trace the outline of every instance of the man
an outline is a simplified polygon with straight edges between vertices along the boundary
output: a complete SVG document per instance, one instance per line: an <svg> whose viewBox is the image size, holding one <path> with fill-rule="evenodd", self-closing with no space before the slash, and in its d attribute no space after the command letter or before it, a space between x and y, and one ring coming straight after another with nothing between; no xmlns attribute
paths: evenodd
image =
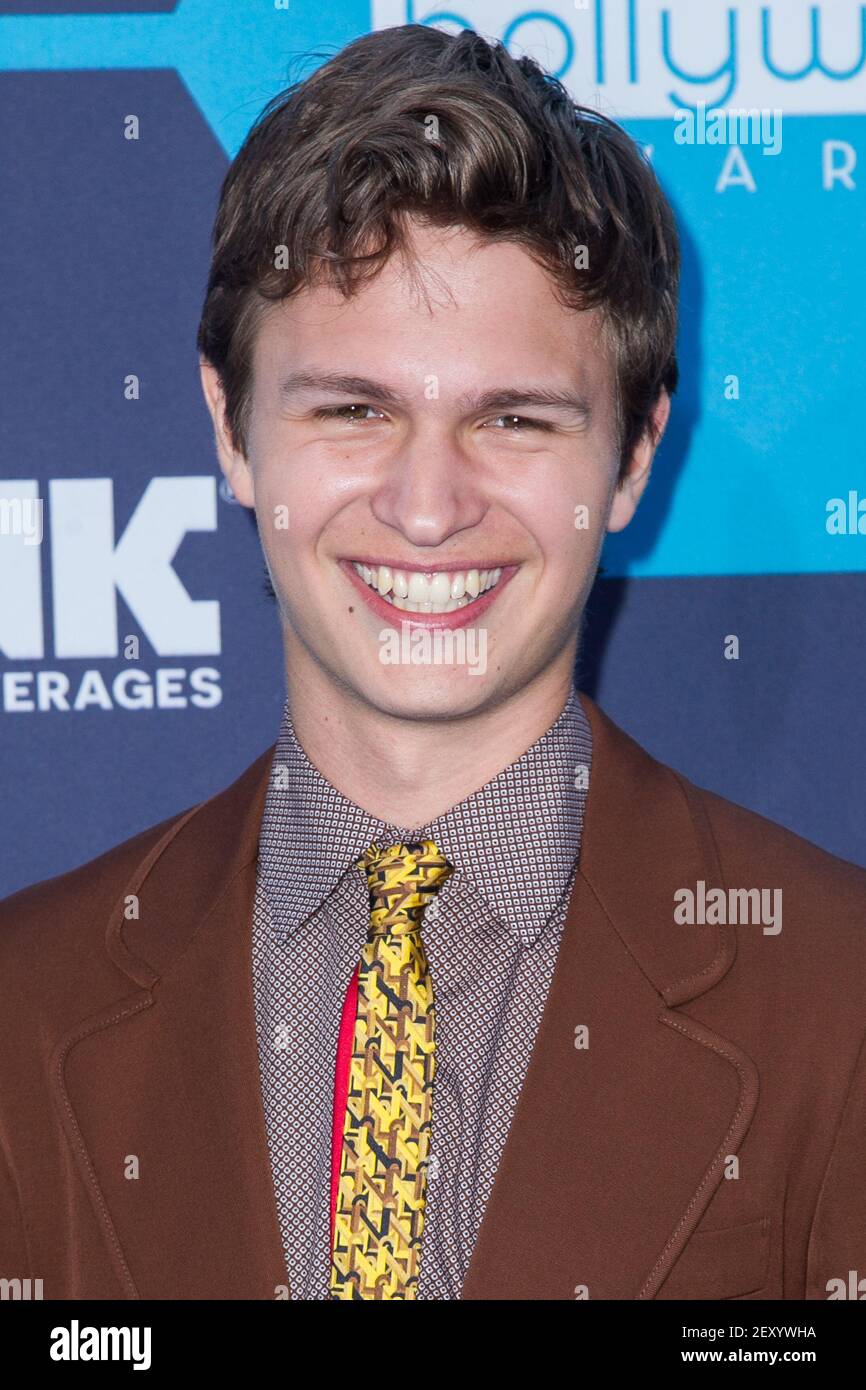
<svg viewBox="0 0 866 1390"><path fill-rule="evenodd" d="M645 488L676 384L677 239L672 216L649 165L618 126L574 104L538 67L476 37L406 25L362 38L264 110L223 186L198 347L220 465L239 503L254 509L284 633L288 697L278 741L227 790L71 873L7 899L0 915L3 972L0 1275L44 1280L45 1297L375 1299L823 1298L849 1295L851 1270L866 1276L865 874L661 766L572 687L580 625L604 535L628 525Z"/></svg>

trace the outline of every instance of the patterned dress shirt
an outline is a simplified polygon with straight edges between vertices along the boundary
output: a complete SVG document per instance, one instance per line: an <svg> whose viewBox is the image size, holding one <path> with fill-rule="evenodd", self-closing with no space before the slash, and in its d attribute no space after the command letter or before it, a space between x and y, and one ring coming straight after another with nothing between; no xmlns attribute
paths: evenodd
<svg viewBox="0 0 866 1390"><path fill-rule="evenodd" d="M433 983L436 1012L436 1063L430 1160L418 1299L459 1299L550 986L578 857L591 755L591 731L574 689L559 717L540 739L478 791L424 827L401 828L385 824L346 798L312 765L296 739L287 702L272 767L261 829L252 939L253 982L262 1091L270 1156L291 1298L318 1301L329 1298L331 1151L335 1063L343 999L369 929L367 884L353 863L374 839L383 847L404 839L433 838L455 869L425 913L422 934Z"/></svg>

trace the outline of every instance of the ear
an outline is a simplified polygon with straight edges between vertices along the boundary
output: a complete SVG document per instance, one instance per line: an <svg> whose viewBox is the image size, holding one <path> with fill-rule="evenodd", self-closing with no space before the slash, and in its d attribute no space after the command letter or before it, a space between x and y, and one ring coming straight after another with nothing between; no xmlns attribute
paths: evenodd
<svg viewBox="0 0 866 1390"><path fill-rule="evenodd" d="M624 474L615 487L607 525L608 532L622 531L632 519L644 490L649 480L653 457L663 435L670 415L671 403L667 390L663 387L651 413L647 428L633 449Z"/></svg>
<svg viewBox="0 0 866 1390"><path fill-rule="evenodd" d="M205 358L200 357L200 375L205 400L213 422L217 455L222 472L238 502L250 508L254 507L254 491L252 469L245 456L235 448L226 419L224 394L218 372Z"/></svg>

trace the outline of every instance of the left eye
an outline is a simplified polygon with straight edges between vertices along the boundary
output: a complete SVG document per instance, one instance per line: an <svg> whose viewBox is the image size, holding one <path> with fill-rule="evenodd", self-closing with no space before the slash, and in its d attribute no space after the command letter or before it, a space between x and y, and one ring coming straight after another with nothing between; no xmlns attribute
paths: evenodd
<svg viewBox="0 0 866 1390"><path fill-rule="evenodd" d="M363 422L364 415L351 414L349 412L360 412L371 411L376 412L376 408L366 404L358 403L354 403L344 406L324 408L316 412L317 418L325 418L342 419L352 422Z"/></svg>
<svg viewBox="0 0 866 1390"><path fill-rule="evenodd" d="M493 417L493 424L497 421L504 421L508 422L506 428L522 432L524 428L544 430L548 430L552 427L546 422L510 414L503 414L497 417Z"/></svg>

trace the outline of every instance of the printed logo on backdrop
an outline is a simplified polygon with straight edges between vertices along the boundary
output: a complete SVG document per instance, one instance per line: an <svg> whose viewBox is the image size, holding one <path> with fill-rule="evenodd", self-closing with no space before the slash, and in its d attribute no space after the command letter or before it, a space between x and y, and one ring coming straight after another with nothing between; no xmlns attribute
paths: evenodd
<svg viewBox="0 0 866 1390"><path fill-rule="evenodd" d="M514 54L530 54L562 80L576 98L618 117L665 117L678 108L731 104L785 109L786 114L862 112L866 103L866 5L846 0L737 0L713 6L694 0L552 0L537 6L502 0L457 0L454 5L414 0L371 0L374 29L415 22L455 32L467 27L503 42Z"/></svg>
<svg viewBox="0 0 866 1390"><path fill-rule="evenodd" d="M0 70L128 68L130 42L134 43L136 68L176 68L229 154L235 153L251 121L246 105L251 92L276 91L286 84L285 57L333 40L336 25L341 43L364 31L369 19L374 29L416 22L456 32L467 27L503 41L511 51L534 55L585 103L596 102L617 118L661 117L702 100L710 107L732 103L783 108L787 114L862 113L866 99L866 6L853 0L731 0L712 5L706 0L547 0L535 5L529 0L371 0L369 8L359 0L333 0L321 18L293 0L267 0L245 6L242 40L237 33L237 0L179 0L171 7L124 4L128 16L93 12L83 0L35 18L8 7L0 17ZM231 68L215 83L212 53L222 49L232 55Z"/></svg>
<svg viewBox="0 0 866 1390"><path fill-rule="evenodd" d="M221 702L220 670L194 660L221 654L219 601L192 598L176 573L172 562L187 532L217 530L217 490L214 476L158 477L150 481L121 534L116 533L113 482L108 478L51 480L46 501L39 496L37 480L0 481L0 654L17 669L4 671L0 691L4 713L33 713L57 711L213 708ZM135 620L137 631L121 631L118 594ZM141 636L157 658L175 658L170 664L141 660ZM84 669L63 662L94 662Z"/></svg>
<svg viewBox="0 0 866 1390"><path fill-rule="evenodd" d="M283 89L289 78L312 70L322 60L314 55L321 45L340 47L366 30L371 18L367 0L328 0L328 5L310 5L301 0L148 0L103 0L44 0L43 8L34 14L32 0L0 0L0 71L24 72L66 70L81 74L96 70L177 71L185 92L198 107L229 158L238 151L253 118L268 96Z"/></svg>

